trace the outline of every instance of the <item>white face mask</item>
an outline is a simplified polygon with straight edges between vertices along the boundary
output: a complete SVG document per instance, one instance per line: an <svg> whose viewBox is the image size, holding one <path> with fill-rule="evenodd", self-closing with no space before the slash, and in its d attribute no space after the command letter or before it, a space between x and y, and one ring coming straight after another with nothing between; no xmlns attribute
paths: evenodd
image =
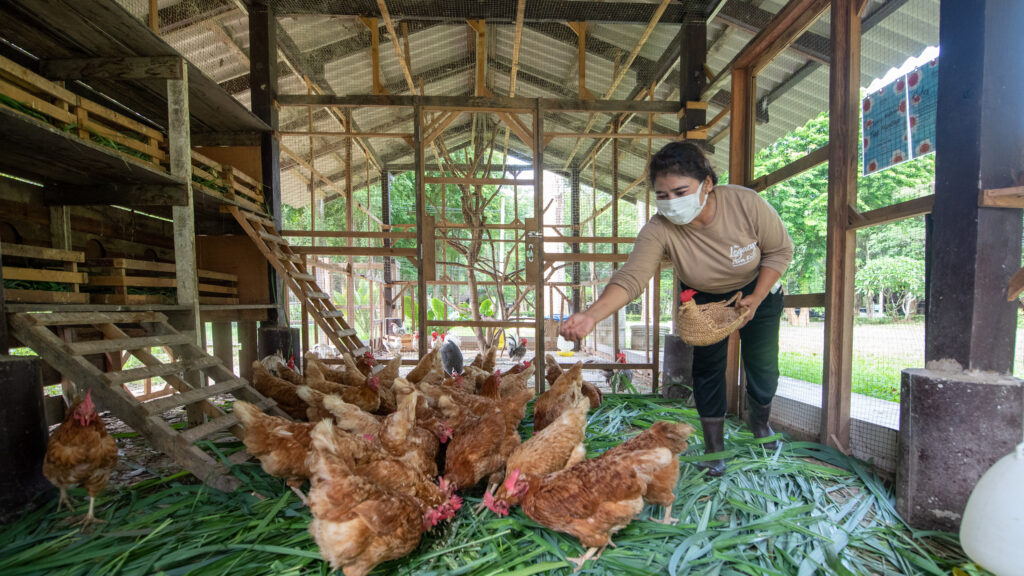
<svg viewBox="0 0 1024 576"><path fill-rule="evenodd" d="M667 218L668 220L677 225L686 225L693 221L702 211L706 203L707 198L702 202L700 198L704 182L701 182L695 194L669 199L660 199L656 200L658 212Z"/></svg>

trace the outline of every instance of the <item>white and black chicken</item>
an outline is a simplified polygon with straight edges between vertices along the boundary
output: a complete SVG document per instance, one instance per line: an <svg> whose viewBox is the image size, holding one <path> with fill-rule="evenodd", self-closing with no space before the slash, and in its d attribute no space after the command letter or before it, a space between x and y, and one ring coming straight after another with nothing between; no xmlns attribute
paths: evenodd
<svg viewBox="0 0 1024 576"><path fill-rule="evenodd" d="M607 370L603 370L606 382L613 393L628 391L632 392L636 391L632 384L633 372L631 369L627 369ZM626 359L625 353L620 352L615 359L617 363L626 364Z"/></svg>
<svg viewBox="0 0 1024 576"><path fill-rule="evenodd" d="M442 365L444 372L449 375L460 375L464 373L464 358L460 346L461 342L457 336L453 334L441 335L442 342L440 350Z"/></svg>
<svg viewBox="0 0 1024 576"><path fill-rule="evenodd" d="M522 360L527 352L527 338L521 338L517 341L511 338L506 340L508 348L509 357L512 361L517 363Z"/></svg>

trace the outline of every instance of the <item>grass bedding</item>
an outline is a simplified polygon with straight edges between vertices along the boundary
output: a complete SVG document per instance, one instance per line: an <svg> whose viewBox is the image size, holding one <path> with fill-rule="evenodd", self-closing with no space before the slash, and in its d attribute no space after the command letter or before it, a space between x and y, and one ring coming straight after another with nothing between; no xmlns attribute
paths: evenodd
<svg viewBox="0 0 1024 576"><path fill-rule="evenodd" d="M637 520L613 537L618 548L608 548L598 562L588 562L581 574L755 575L866 574L985 574L965 559L954 535L914 531L905 526L893 510L891 492L861 463L819 444L789 442L779 451L767 453L733 421L726 434L731 458L726 476L706 482L691 463L704 458L698 439L682 457L682 471L673 513L680 523L669 527L646 519L661 517L661 508L648 506ZM84 514L86 504L55 515L55 499L0 530L0 573L10 576L34 574L298 575L331 573L307 531L310 515L283 481L266 476L255 463L234 468L244 487L229 495L198 485L187 472L146 481L118 490L110 489L97 500L97 517L107 521L84 533L69 521ZM506 518L472 512L480 497L469 496L453 522L427 534L413 555L381 565L374 574L491 575L572 574L572 566L564 559L584 551L574 538L542 528L517 509ZM587 446L592 457L659 419L684 419L699 429L697 414L668 400L639 396L606 396L603 406L590 417ZM223 457L242 448L237 441L210 446ZM533 424L528 413L521 432L528 435ZM71 495L82 500L85 492L76 488Z"/></svg>

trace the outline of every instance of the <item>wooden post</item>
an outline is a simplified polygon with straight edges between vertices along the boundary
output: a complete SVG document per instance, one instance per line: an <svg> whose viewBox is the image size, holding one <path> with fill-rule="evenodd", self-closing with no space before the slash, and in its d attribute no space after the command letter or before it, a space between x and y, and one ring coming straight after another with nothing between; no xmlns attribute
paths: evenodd
<svg viewBox="0 0 1024 576"><path fill-rule="evenodd" d="M424 246L424 227L426 219L426 206L424 172L424 154L422 138L423 109L417 104L414 108L414 165L415 175L417 238L420 262L423 262L426 256ZM427 304L426 278L422 270L417 276L417 327L419 335L419 352L420 358L426 354L428 345L426 320Z"/></svg>
<svg viewBox="0 0 1024 576"><path fill-rule="evenodd" d="M755 81L749 69L739 68L732 72L732 89L729 167L729 180L731 184L747 186L753 175L754 126L754 109ZM740 370L740 345L738 332L729 336L727 356L726 377L727 413L740 414L742 400Z"/></svg>
<svg viewBox="0 0 1024 576"><path fill-rule="evenodd" d="M346 231L353 231L353 205L355 201L353 194L353 185L352 138L347 138L345 144L345 183L346 205ZM347 259L348 267L348 273L346 281L346 299L347 317L351 326L355 326L355 277L353 265L353 257L349 255ZM345 109L345 124L347 132L351 130L352 118L351 109ZM349 236L346 240L346 246L351 247L354 240Z"/></svg>
<svg viewBox="0 0 1024 576"><path fill-rule="evenodd" d="M581 236L580 219L580 172L578 164L573 164L571 174L571 182L570 205L572 228L572 236L577 237ZM572 291L571 314L581 313L581 262L572 262L572 280L573 284ZM572 242L571 249L572 254L580 254L580 242ZM578 351L581 347L578 340L574 345L574 349Z"/></svg>
<svg viewBox="0 0 1024 576"><path fill-rule="evenodd" d="M278 51L276 15L268 0L258 0L252 3L249 12L250 68L251 104L252 112L274 130L278 129L278 109L275 102L278 90ZM277 228L281 228L280 146L272 131L260 134L261 150L261 182L266 203ZM284 279L277 276L272 266L268 268L268 276L276 306L273 310L276 322L284 327L288 325L288 303L284 288Z"/></svg>
<svg viewBox="0 0 1024 576"><path fill-rule="evenodd" d="M683 23L680 38L679 87L680 109L684 109L687 102L700 101L707 82L707 78L704 72L707 53L707 21ZM698 128L706 124L707 109L686 109L684 116L680 118L679 129L681 133Z"/></svg>
<svg viewBox="0 0 1024 576"><path fill-rule="evenodd" d="M612 228L611 237L618 237L618 228L619 212L618 208L619 188L619 139L613 139L612 166L612 204L611 208L612 216ZM612 353L613 361L618 356L620 345L620 340L619 333L620 327L619 319L620 315L617 309L613 314L612 325L613 323L613 338ZM618 243L612 243L612 254L618 254ZM617 121L614 121L613 132L618 132L619 128ZM618 263L612 263L613 270L618 270Z"/></svg>
<svg viewBox="0 0 1024 576"><path fill-rule="evenodd" d="M303 357L310 349L309 326L310 316L306 298L300 298L300 307L301 325L300 338L302 354ZM307 256L304 254L300 256L303 262L303 266L307 271L311 271L315 276L317 268L310 269ZM333 292L332 287L326 287L329 294Z"/></svg>
<svg viewBox="0 0 1024 576"><path fill-rule="evenodd" d="M844 451L849 451L854 295L856 232L849 228L851 210L856 210L860 99L859 95L861 23L858 0L833 0L831 8L832 59L830 66L830 92L828 222L826 257L826 295L822 410L820 442Z"/></svg>
<svg viewBox="0 0 1024 576"><path fill-rule="evenodd" d="M238 337L240 346L239 357L239 373L241 377L251 381L252 375L252 362L258 359L258 344L257 339L258 329L256 321L238 322Z"/></svg>
<svg viewBox="0 0 1024 576"><path fill-rule="evenodd" d="M202 328L199 311L198 282L195 242L195 228L191 174L190 119L188 93L188 66L183 58L179 64L181 68L180 78L167 79L169 160L171 173L184 179L187 192L187 205L172 207L174 240L177 304L189 307L178 329L186 333L191 332L195 342L201 344ZM186 407L190 426L201 424L204 416L198 405ZM185 380L197 388L206 384L199 371L185 373Z"/></svg>
<svg viewBox="0 0 1024 576"><path fill-rule="evenodd" d="M389 257L384 257L383 284L383 305L385 318L393 317L394 313L393 299L392 276L393 259ZM390 231L391 217L391 208L390 185L391 173L386 170L382 170L380 178L381 186L381 217L383 224L382 228L386 231ZM389 248L393 245L391 239L385 237L383 244L385 248ZM386 332L382 338L388 338Z"/></svg>
<svg viewBox="0 0 1024 576"><path fill-rule="evenodd" d="M3 283L2 248L2 243L0 243L0 356L4 356L8 354L9 350L9 340L7 322L5 299Z"/></svg>
<svg viewBox="0 0 1024 576"><path fill-rule="evenodd" d="M51 247L56 249L67 250L72 250L70 219L70 210L68 206L50 206L50 216Z"/></svg>
<svg viewBox="0 0 1024 576"><path fill-rule="evenodd" d="M148 19L148 25L151 31L155 34L159 34L159 19L158 10L159 12L158 0L149 0Z"/></svg>
<svg viewBox="0 0 1024 576"><path fill-rule="evenodd" d="M535 260L534 264L537 270L535 301L536 309L535 360L538 364L535 374L535 388L538 394L544 391L546 382L544 378L545 369L544 364L545 353L544 332L544 258L543 177L544 168L543 159L543 142L544 110L541 100L537 98L533 121L534 137L533 158L534 198L534 210L536 223L535 254Z"/></svg>
<svg viewBox="0 0 1024 576"><path fill-rule="evenodd" d="M234 356L233 337L232 333L233 323L229 321L222 321L218 322L212 322L213 354L222 361L228 370L234 371Z"/></svg>

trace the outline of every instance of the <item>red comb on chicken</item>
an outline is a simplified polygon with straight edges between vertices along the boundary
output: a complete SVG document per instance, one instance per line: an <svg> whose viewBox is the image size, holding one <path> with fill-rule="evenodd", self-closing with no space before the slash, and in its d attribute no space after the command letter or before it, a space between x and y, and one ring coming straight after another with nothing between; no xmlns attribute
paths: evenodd
<svg viewBox="0 0 1024 576"><path fill-rule="evenodd" d="M680 303L684 303L689 301L693 299L693 298L697 293L697 291L692 289L688 289L683 291L680 295Z"/></svg>

